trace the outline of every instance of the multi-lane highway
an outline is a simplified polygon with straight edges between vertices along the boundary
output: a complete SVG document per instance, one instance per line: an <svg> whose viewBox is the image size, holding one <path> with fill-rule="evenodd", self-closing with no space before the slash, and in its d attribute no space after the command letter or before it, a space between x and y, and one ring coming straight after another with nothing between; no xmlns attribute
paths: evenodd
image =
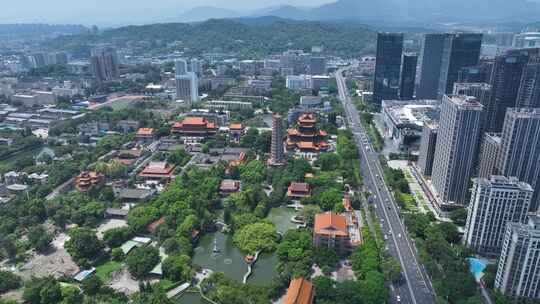
<svg viewBox="0 0 540 304"><path fill-rule="evenodd" d="M349 95L343 75L345 68L336 72L336 77L340 98L344 108L348 124L354 135L359 150L361 167L365 187L373 193L371 201L376 209L382 230L385 235L386 246L390 254L401 263L403 278L403 283L398 286L391 286L391 296L390 303L405 303L422 304L435 303L433 288L424 268L420 263L414 245L407 235L399 214L399 210L390 192L383 179L383 172L379 160L379 154L375 152L360 122L359 114Z"/></svg>

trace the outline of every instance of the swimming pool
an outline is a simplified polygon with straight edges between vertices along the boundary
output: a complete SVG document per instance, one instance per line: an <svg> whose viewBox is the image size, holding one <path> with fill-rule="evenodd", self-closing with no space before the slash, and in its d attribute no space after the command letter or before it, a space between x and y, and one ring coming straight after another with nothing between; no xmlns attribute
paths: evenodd
<svg viewBox="0 0 540 304"><path fill-rule="evenodd" d="M483 272L487 265L488 264L484 261L476 258L467 258L467 259L469 263L470 270L473 275L478 282L483 275Z"/></svg>

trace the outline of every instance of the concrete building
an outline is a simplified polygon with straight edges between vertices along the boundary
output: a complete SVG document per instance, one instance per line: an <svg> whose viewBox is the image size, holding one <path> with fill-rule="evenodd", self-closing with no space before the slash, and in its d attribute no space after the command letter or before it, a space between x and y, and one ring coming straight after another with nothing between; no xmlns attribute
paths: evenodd
<svg viewBox="0 0 540 304"><path fill-rule="evenodd" d="M424 123L421 140L419 157L418 164L421 171L424 176L431 176L435 154L436 145L437 141L437 134L439 126L438 123L431 122Z"/></svg>
<svg viewBox="0 0 540 304"><path fill-rule="evenodd" d="M33 91L27 94L16 94L11 97L13 102L19 103L25 107L31 107L41 105L54 105L56 102L56 97L53 92L43 91Z"/></svg>
<svg viewBox="0 0 540 304"><path fill-rule="evenodd" d="M525 67L522 76L519 90L516 103L516 107L540 108L540 57L532 57L529 61Z"/></svg>
<svg viewBox="0 0 540 304"><path fill-rule="evenodd" d="M416 77L416 73L418 58L417 54L403 54L400 78L399 96L401 100L409 100L413 99L414 95Z"/></svg>
<svg viewBox="0 0 540 304"><path fill-rule="evenodd" d="M309 61L309 70L311 75L325 75L326 73L326 58L324 57L311 57Z"/></svg>
<svg viewBox="0 0 540 304"><path fill-rule="evenodd" d="M496 168L498 174L506 176L515 176L521 181L529 183L533 188L535 192L531 204L531 211L535 212L540 204L540 109L524 109L508 108L504 123L500 151L498 154Z"/></svg>
<svg viewBox="0 0 540 304"><path fill-rule="evenodd" d="M540 47L540 32L524 32L526 33L521 33L514 35L512 46L515 48L535 48Z"/></svg>
<svg viewBox="0 0 540 304"><path fill-rule="evenodd" d="M477 150L483 106L474 97L460 96L452 96L444 95L441 107L440 121L432 175L432 182L437 194L439 202L443 210L466 205L470 179L473 174Z"/></svg>
<svg viewBox="0 0 540 304"><path fill-rule="evenodd" d="M328 248L334 250L339 254L343 254L351 251L353 247L349 233L348 225L346 217L342 215L329 212L318 214L315 217L313 233L313 243L314 247Z"/></svg>
<svg viewBox="0 0 540 304"><path fill-rule="evenodd" d="M506 228L503 244L495 280L495 288L503 294L510 297L536 300L540 298L540 219L539 215L530 215L527 224L517 223L511 223Z"/></svg>
<svg viewBox="0 0 540 304"><path fill-rule="evenodd" d="M234 110L251 109L253 108L253 104L251 102L231 101L217 100L214 100L206 102L206 108L213 109L219 109Z"/></svg>
<svg viewBox="0 0 540 304"><path fill-rule="evenodd" d="M470 33L445 33L441 34L426 34L423 47L422 54L421 76L416 98L429 99L440 99L446 94L451 94L453 89L454 84L458 79L458 74L462 68L470 66L476 66L479 60L482 38L482 34Z"/></svg>
<svg viewBox="0 0 540 304"><path fill-rule="evenodd" d="M286 77L286 88L293 90L299 90L310 89L311 87L310 79L304 75L297 76L291 75L290 75Z"/></svg>
<svg viewBox="0 0 540 304"><path fill-rule="evenodd" d="M420 138L422 134L424 122L436 120L439 118L440 103L436 100L384 100L382 103L382 118L384 122L384 136L393 140L396 146L403 148L411 148L417 151L420 146Z"/></svg>
<svg viewBox="0 0 540 304"><path fill-rule="evenodd" d="M175 75L185 75L188 71L187 65L187 61L183 59L177 59L174 61L175 65Z"/></svg>
<svg viewBox="0 0 540 304"><path fill-rule="evenodd" d="M501 147L501 133L485 133L482 142L480 152L479 161L478 178L490 178L491 175L496 174L495 166L496 166L497 157Z"/></svg>
<svg viewBox="0 0 540 304"><path fill-rule="evenodd" d="M479 64L475 66L465 67L459 70L457 83L486 83L490 84L492 80L491 80L493 70L494 62L493 60L481 60Z"/></svg>
<svg viewBox="0 0 540 304"><path fill-rule="evenodd" d="M501 250L505 228L508 223L526 223L529 208L533 191L530 185L526 183L520 182L515 178L509 178L502 176L493 175L489 178L479 178L474 180L470 202L468 208L468 213L465 231L464 241L465 245L472 249L477 253L486 256L494 257L498 256Z"/></svg>
<svg viewBox="0 0 540 304"><path fill-rule="evenodd" d="M403 48L403 43L404 35L401 33L378 33L377 38L377 42L376 63L374 81L374 91L373 102L379 104L384 100L398 99L400 80L401 64Z"/></svg>
<svg viewBox="0 0 540 304"><path fill-rule="evenodd" d="M454 86L453 95L457 95L472 96L476 98L484 107L480 134L483 134L487 124L488 124L488 117L487 113L494 110L495 106L492 101L492 88L490 84L484 83L455 83Z"/></svg>
<svg viewBox="0 0 540 304"><path fill-rule="evenodd" d="M274 114L272 121L272 129L271 152L271 156L268 161L269 165L279 166L280 165L284 165L286 162L284 154L284 149L283 142L284 138L283 125L282 117L278 114Z"/></svg>
<svg viewBox="0 0 540 304"><path fill-rule="evenodd" d="M117 53L115 49L108 47L98 48L92 50L90 60L90 67L92 74L98 82L101 82L113 80L119 77L119 62Z"/></svg>
<svg viewBox="0 0 540 304"><path fill-rule="evenodd" d="M199 101L198 84L198 79L195 73L189 72L183 75L175 75L176 87L176 100L182 100L190 104Z"/></svg>

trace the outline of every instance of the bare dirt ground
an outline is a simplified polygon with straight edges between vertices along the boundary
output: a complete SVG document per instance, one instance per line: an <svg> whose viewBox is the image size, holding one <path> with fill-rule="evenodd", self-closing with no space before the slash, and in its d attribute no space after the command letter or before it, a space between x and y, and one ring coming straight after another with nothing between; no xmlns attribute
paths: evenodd
<svg viewBox="0 0 540 304"><path fill-rule="evenodd" d="M50 275L57 277L60 277L64 275L71 276L75 274L79 271L79 267L74 263L69 254L64 248L64 243L70 238L64 233L60 233L52 242L51 250L43 254L33 253L33 255L26 264L21 267L18 272L25 280L30 278L31 276L40 277L44 277Z"/></svg>
<svg viewBox="0 0 540 304"><path fill-rule="evenodd" d="M127 227L127 221L122 219L106 219L97 229L97 236L99 239L103 239L103 236L104 232L110 229L123 227Z"/></svg>
<svg viewBox="0 0 540 304"><path fill-rule="evenodd" d="M139 291L139 285L138 281L132 278L127 268L123 268L123 269L113 274L112 279L107 285L112 288L127 295L133 294Z"/></svg>

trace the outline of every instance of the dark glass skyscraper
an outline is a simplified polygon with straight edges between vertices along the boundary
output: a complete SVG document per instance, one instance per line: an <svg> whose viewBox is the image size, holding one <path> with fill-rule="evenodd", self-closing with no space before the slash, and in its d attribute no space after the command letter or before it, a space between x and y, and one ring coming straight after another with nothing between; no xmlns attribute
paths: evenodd
<svg viewBox="0 0 540 304"><path fill-rule="evenodd" d="M413 99L414 93L416 74L416 70L418 58L417 54L404 54L403 56L402 63L400 79L400 86L399 97L403 100L408 100Z"/></svg>
<svg viewBox="0 0 540 304"><path fill-rule="evenodd" d="M445 41L445 46L443 52L441 67L441 76L439 80L438 94L438 98L442 98L443 95L452 93L454 84L458 79L458 74L462 68L478 65L482 40L482 34L472 33L458 33L456 34L451 34Z"/></svg>
<svg viewBox="0 0 540 304"><path fill-rule="evenodd" d="M377 40L377 46L376 63L374 83L373 101L380 104L383 99L397 99L399 91L402 54L403 48L403 33L378 33Z"/></svg>
<svg viewBox="0 0 540 304"><path fill-rule="evenodd" d="M443 95L452 93L454 83L458 81L458 76L461 70L465 67L472 67L478 64L482 39L482 34L472 33L448 33L444 34L426 34L422 54L422 58L421 77L419 87L417 91L417 97L421 99L440 99Z"/></svg>
<svg viewBox="0 0 540 304"><path fill-rule="evenodd" d="M519 107L540 108L540 57L534 57L530 59L523 72L517 99L516 106Z"/></svg>
<svg viewBox="0 0 540 304"><path fill-rule="evenodd" d="M437 96L438 83L440 76L441 70L442 56L446 38L450 34L425 34L422 52L421 70L419 87L417 89L416 95L418 99L435 99Z"/></svg>
<svg viewBox="0 0 540 304"><path fill-rule="evenodd" d="M470 67L466 67L462 68L458 74L458 83L491 83L491 78L494 64L493 60L489 60L485 61L481 61L478 65Z"/></svg>
<svg viewBox="0 0 540 304"><path fill-rule="evenodd" d="M540 49L522 49L518 50L512 50L503 55L499 56L495 59L492 83L492 103L493 107L486 112L487 128L487 132L501 132L507 109L516 106L516 102L524 69L528 62L530 57L538 54Z"/></svg>

